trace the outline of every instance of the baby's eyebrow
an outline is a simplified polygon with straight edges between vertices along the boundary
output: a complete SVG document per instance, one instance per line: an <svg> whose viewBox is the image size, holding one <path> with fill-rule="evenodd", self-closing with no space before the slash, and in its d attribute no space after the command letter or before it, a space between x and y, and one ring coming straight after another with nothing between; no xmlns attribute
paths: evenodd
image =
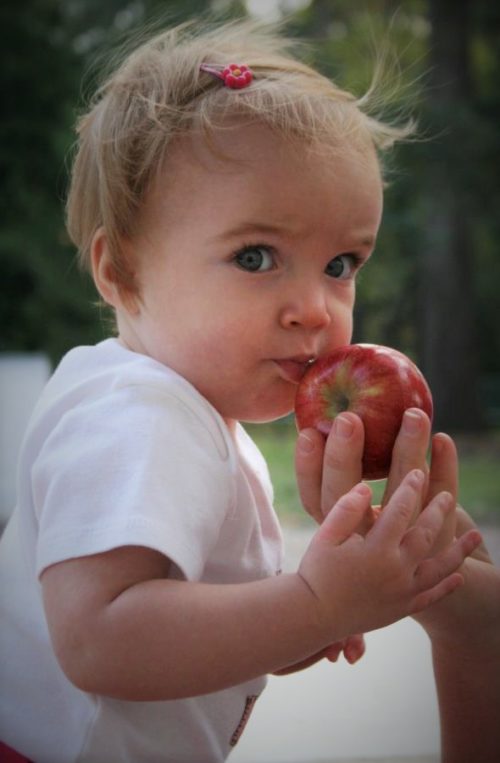
<svg viewBox="0 0 500 763"><path fill-rule="evenodd" d="M260 234L264 235L288 233L292 233L291 226L272 223L246 221L224 231L213 238L214 243L234 238Z"/></svg>
<svg viewBox="0 0 500 763"><path fill-rule="evenodd" d="M260 222L245 221L214 236L211 241L215 243L223 242L228 240L247 236L266 235L300 235L301 231L297 224L294 225L294 221L290 220L281 224ZM376 237L370 233L360 233L359 237L352 236L357 239L356 245L360 247L373 248L376 242Z"/></svg>

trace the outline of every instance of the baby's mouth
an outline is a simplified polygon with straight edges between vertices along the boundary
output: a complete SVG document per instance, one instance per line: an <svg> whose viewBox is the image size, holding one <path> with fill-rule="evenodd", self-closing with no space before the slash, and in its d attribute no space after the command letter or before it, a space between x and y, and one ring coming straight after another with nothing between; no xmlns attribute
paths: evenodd
<svg viewBox="0 0 500 763"><path fill-rule="evenodd" d="M280 374L285 380L298 385L307 369L314 360L314 358L287 358L289 359L276 360L275 362L279 370Z"/></svg>

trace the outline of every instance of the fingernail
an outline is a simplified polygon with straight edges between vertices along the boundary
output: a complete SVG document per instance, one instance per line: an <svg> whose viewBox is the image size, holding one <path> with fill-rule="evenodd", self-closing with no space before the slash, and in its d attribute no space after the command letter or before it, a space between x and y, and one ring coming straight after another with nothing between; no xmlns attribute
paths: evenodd
<svg viewBox="0 0 500 763"><path fill-rule="evenodd" d="M419 434L421 427L421 419L420 415L416 412L410 409L406 410L403 419L403 430L406 435L411 436L415 436Z"/></svg>
<svg viewBox="0 0 500 763"><path fill-rule="evenodd" d="M443 509L447 509L451 508L453 502L453 498L452 494L447 491L443 491L439 496L439 504Z"/></svg>
<svg viewBox="0 0 500 763"><path fill-rule="evenodd" d="M352 649L346 648L344 651L344 655L348 663L352 665L355 664L360 658L362 656L358 654L358 652Z"/></svg>
<svg viewBox="0 0 500 763"><path fill-rule="evenodd" d="M336 417L334 424L335 431L335 435L343 439L349 439L353 432L354 427L350 419L344 416L340 415Z"/></svg>
<svg viewBox="0 0 500 763"><path fill-rule="evenodd" d="M360 494L361 495L366 496L370 494L371 496L371 488L365 483L361 482L356 485L353 489L353 491Z"/></svg>
<svg viewBox="0 0 500 763"><path fill-rule="evenodd" d="M306 454L310 454L314 449L314 443L305 433L301 432L298 438L298 447L302 452Z"/></svg>
<svg viewBox="0 0 500 763"><path fill-rule="evenodd" d="M424 478L424 473L420 470L416 469L411 472L410 471L409 480L410 483L413 487L418 488L422 485Z"/></svg>
<svg viewBox="0 0 500 763"><path fill-rule="evenodd" d="M432 439L432 451L434 455L440 455L444 453L447 447L449 451L450 439L451 439L446 433L440 432L434 435ZM453 443L450 444L453 446Z"/></svg>

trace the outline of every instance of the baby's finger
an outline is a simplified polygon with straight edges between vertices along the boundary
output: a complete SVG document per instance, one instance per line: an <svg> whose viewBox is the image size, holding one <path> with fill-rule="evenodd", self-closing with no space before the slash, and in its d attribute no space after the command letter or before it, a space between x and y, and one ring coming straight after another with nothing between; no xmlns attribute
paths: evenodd
<svg viewBox="0 0 500 763"><path fill-rule="evenodd" d="M323 514L327 514L338 500L350 490L355 485L361 481L362 471L361 465L364 441L364 429L360 418L355 414L348 412L344 412L336 417L326 443L324 455L321 505Z"/></svg>
<svg viewBox="0 0 500 763"><path fill-rule="evenodd" d="M414 515L416 506L421 502L425 479L425 475L420 469L414 469L407 475L391 497L389 502L368 534L366 538L393 542L400 543L408 529Z"/></svg>
<svg viewBox="0 0 500 763"><path fill-rule="evenodd" d="M431 589L423 591L416 596L409 614L414 614L423 610L435 603L456 590L459 586L463 584L464 580L463 576L459 573L455 572L440 582Z"/></svg>
<svg viewBox="0 0 500 763"><path fill-rule="evenodd" d="M345 495L337 501L335 505L324 521L317 533L317 538L335 545L339 545L346 540L356 532L364 516L370 505L372 494L371 490L365 483L359 483Z"/></svg>
<svg viewBox="0 0 500 763"><path fill-rule="evenodd" d="M425 559L419 564L415 573L415 580L418 591L428 590L434 587L457 570L465 560L480 544L482 540L481 534L476 530L471 530L457 540L447 549L435 557L431 558Z"/></svg>
<svg viewBox="0 0 500 763"><path fill-rule="evenodd" d="M325 650L325 656L328 661L335 663L338 659L340 655L343 651L347 641L347 639L336 642L330 646Z"/></svg>
<svg viewBox="0 0 500 763"><path fill-rule="evenodd" d="M361 634L352 636L347 639L343 650L345 658L349 664L354 664L365 654L366 648L365 640L363 634Z"/></svg>
<svg viewBox="0 0 500 763"><path fill-rule="evenodd" d="M420 469L427 473L426 457L430 434L430 420L422 410L415 408L411 408L405 411L401 428L396 440L393 450L391 466L386 485L382 505L386 505L407 473L413 469Z"/></svg>
<svg viewBox="0 0 500 763"><path fill-rule="evenodd" d="M295 468L298 489L302 504L306 511L320 524L324 518L321 509L321 491L324 448L325 443L323 435L316 430L308 427L300 432L297 441L295 455Z"/></svg>
<svg viewBox="0 0 500 763"><path fill-rule="evenodd" d="M402 552L406 553L411 561L416 563L431 555L433 549L446 521L446 516L452 513L455 503L453 496L447 492L442 492L436 496L419 516L414 526L410 528L403 539L401 546Z"/></svg>

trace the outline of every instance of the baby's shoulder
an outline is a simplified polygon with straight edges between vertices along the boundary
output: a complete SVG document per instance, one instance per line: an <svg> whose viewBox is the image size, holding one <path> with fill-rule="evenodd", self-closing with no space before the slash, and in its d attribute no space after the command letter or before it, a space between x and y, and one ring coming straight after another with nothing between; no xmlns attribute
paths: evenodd
<svg viewBox="0 0 500 763"><path fill-rule="evenodd" d="M224 421L210 403L185 379L173 370L145 355L130 351L113 338L94 346L75 348L64 357L48 384L40 402L38 415L51 422L49 427L63 420L96 432L102 427L127 434L134 432L137 440L176 437L178 442L199 439L209 443L223 460L229 460L232 442Z"/></svg>

